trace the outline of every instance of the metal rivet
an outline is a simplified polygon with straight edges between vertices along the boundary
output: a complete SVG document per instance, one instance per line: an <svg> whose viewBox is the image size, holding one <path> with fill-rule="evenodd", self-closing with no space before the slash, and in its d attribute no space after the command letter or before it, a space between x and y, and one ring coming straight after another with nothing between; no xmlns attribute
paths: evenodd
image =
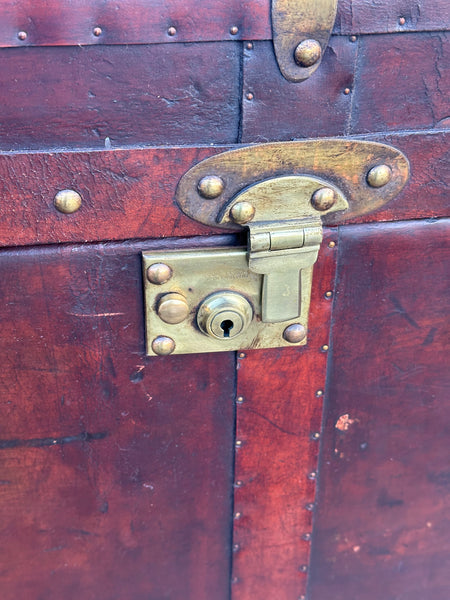
<svg viewBox="0 0 450 600"><path fill-rule="evenodd" d="M238 448L242 447L243 442L241 440L237 440L235 443L236 448Z"/></svg>
<svg viewBox="0 0 450 600"><path fill-rule="evenodd" d="M322 397L324 395L324 391L320 389L321 390L317 390L315 395L317 396L315 397Z"/></svg>
<svg viewBox="0 0 450 600"><path fill-rule="evenodd" d="M102 33L102 29L98 26L94 28L93 31L94 36L99 37Z"/></svg>
<svg viewBox="0 0 450 600"><path fill-rule="evenodd" d="M336 244L336 242L332 241L330 241L328 245L329 248L335 248Z"/></svg>
<svg viewBox="0 0 450 600"><path fill-rule="evenodd" d="M294 52L294 58L297 64L302 67L307 68L311 67L318 62L321 57L322 52L321 45L315 40L311 39L307 39L300 43L296 48Z"/></svg>
<svg viewBox="0 0 450 600"><path fill-rule="evenodd" d="M242 352L237 356L242 359L246 357L246 354Z"/></svg>
<svg viewBox="0 0 450 600"><path fill-rule="evenodd" d="M344 93L345 95L349 95L351 91L350 88L349 89L348 87L344 89Z"/></svg>
<svg viewBox="0 0 450 600"><path fill-rule="evenodd" d="M323 187L315 191L311 199L311 203L314 208L319 211L325 211L331 208L335 204L337 199L335 191L331 188L327 187Z"/></svg>
<svg viewBox="0 0 450 600"><path fill-rule="evenodd" d="M239 520L241 518L242 514L241 512L235 512L234 514L234 518L235 520Z"/></svg>
<svg viewBox="0 0 450 600"><path fill-rule="evenodd" d="M253 93L250 92L246 94L247 101L248 100L253 100L254 96Z"/></svg>
<svg viewBox="0 0 450 600"><path fill-rule="evenodd" d="M314 432L311 436L311 437L313 440L317 440L320 439L320 433L318 432Z"/></svg>
<svg viewBox="0 0 450 600"><path fill-rule="evenodd" d="M283 337L287 342L292 343L298 343L305 339L307 332L306 328L300 323L296 323L286 327L283 333Z"/></svg>
<svg viewBox="0 0 450 600"><path fill-rule="evenodd" d="M255 207L251 203L243 201L244 202L237 202L231 209L230 214L233 221L239 224L244 224L252 220L255 215Z"/></svg>
<svg viewBox="0 0 450 600"><path fill-rule="evenodd" d="M404 17L400 17L398 22L401 26L405 25L406 21L406 18Z"/></svg>
<svg viewBox="0 0 450 600"><path fill-rule="evenodd" d="M253 48L253 44L254 43L250 42L246 44L246 48L249 50L252 50Z"/></svg>
<svg viewBox="0 0 450 600"><path fill-rule="evenodd" d="M311 535L310 533L306 533L302 535L302 538L303 540L308 542L311 541L312 536Z"/></svg>
<svg viewBox="0 0 450 600"><path fill-rule="evenodd" d="M317 476L317 473L315 472L310 472L308 475L308 479L311 480L316 480Z"/></svg>
<svg viewBox="0 0 450 600"><path fill-rule="evenodd" d="M300 600L306 600L306 596L302 595L297 599Z"/></svg>
<svg viewBox="0 0 450 600"><path fill-rule="evenodd" d="M299 567L299 571L305 573L308 571L308 566L306 565L302 565Z"/></svg>
<svg viewBox="0 0 450 600"><path fill-rule="evenodd" d="M235 552L239 551L240 547L239 544L233 544L233 548L232 546L233 552Z"/></svg>
<svg viewBox="0 0 450 600"><path fill-rule="evenodd" d="M350 39L351 42L356 42L357 40L357 36L355 35L351 35L349 39Z"/></svg>
<svg viewBox="0 0 450 600"><path fill-rule="evenodd" d="M153 263L147 270L147 277L150 282L157 285L161 285L165 283L170 280L173 274L171 267L163 263Z"/></svg>
<svg viewBox="0 0 450 600"><path fill-rule="evenodd" d="M314 504L315 503L308 503L305 507L305 509L309 511L313 511L315 507Z"/></svg>
<svg viewBox="0 0 450 600"><path fill-rule="evenodd" d="M237 480L235 483L235 487L242 487L243 483L241 480Z"/></svg>
<svg viewBox="0 0 450 600"><path fill-rule="evenodd" d="M231 579L231 583L233 584L237 584L239 581L238 577L234 577Z"/></svg>
<svg viewBox="0 0 450 600"><path fill-rule="evenodd" d="M332 298L333 294L333 291L327 291L325 294L325 296L327 299Z"/></svg>
<svg viewBox="0 0 450 600"><path fill-rule="evenodd" d="M174 340L168 337L164 336L159 336L153 340L152 345L152 349L155 354L163 356L170 355L175 349L175 344Z"/></svg>
<svg viewBox="0 0 450 600"><path fill-rule="evenodd" d="M244 400L245 399L241 396L240 395L237 399L237 404L243 404Z"/></svg>
<svg viewBox="0 0 450 600"><path fill-rule="evenodd" d="M375 188L379 188L385 186L391 180L392 176L392 169L387 165L383 164L374 167L370 169L367 175L367 182L371 187Z"/></svg>
<svg viewBox="0 0 450 600"><path fill-rule="evenodd" d="M80 194L73 190L62 190L57 193L54 198L54 205L57 210L62 213L67 214L71 214L79 210L81 206L82 202L82 198Z"/></svg>
<svg viewBox="0 0 450 600"><path fill-rule="evenodd" d="M173 292L164 295L159 302L157 310L158 316L165 322L171 324L178 324L185 320L189 314L190 310L185 297L181 294Z"/></svg>
<svg viewBox="0 0 450 600"><path fill-rule="evenodd" d="M232 35L236 35L239 31L238 27L236 26L232 26L230 29L230 34Z"/></svg>
<svg viewBox="0 0 450 600"><path fill-rule="evenodd" d="M321 351L323 352L327 352L329 350L329 346L325 344L325 345L322 346Z"/></svg>
<svg viewBox="0 0 450 600"><path fill-rule="evenodd" d="M18 39L22 40L23 41L27 39L27 32L23 31L19 31L18 34Z"/></svg>
<svg viewBox="0 0 450 600"><path fill-rule="evenodd" d="M173 26L172 26L168 28L167 32L169 36L175 36L177 32L176 28Z"/></svg>
<svg viewBox="0 0 450 600"><path fill-rule="evenodd" d="M212 175L203 177L199 182L197 187L199 194L203 197L207 199L214 199L221 195L224 190L225 186L224 182L221 177Z"/></svg>

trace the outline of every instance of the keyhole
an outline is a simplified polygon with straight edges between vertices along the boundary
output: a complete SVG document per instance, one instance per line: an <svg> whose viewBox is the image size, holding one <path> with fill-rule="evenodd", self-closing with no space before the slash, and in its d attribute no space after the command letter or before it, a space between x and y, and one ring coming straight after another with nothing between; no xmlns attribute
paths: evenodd
<svg viewBox="0 0 450 600"><path fill-rule="evenodd" d="M224 333L224 338L229 338L230 336L230 332L234 325L233 321L227 319L223 321L222 321L220 325L220 326Z"/></svg>

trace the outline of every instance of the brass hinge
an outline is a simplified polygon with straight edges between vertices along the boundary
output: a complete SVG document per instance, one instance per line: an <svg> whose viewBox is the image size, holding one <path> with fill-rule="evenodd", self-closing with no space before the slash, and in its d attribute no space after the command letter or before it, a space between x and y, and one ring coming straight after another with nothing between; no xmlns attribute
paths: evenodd
<svg viewBox="0 0 450 600"><path fill-rule="evenodd" d="M278 143L240 148L211 157L195 166L181 178L177 191L177 203L187 215L205 224L236 231L247 227L248 239L247 248L217 248L200 250L148 252L143 253L146 304L147 350L150 355L176 353L204 352L305 344L307 330L313 266L317 259L322 239L322 223L332 224L379 208L395 196L406 183L409 173L408 161L401 152L389 146L375 143L336 139L330 140Z"/></svg>

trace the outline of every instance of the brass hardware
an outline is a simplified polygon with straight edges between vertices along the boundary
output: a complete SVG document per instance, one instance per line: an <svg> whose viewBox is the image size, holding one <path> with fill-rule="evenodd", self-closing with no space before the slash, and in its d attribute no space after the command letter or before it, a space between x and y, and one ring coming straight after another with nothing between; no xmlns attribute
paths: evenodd
<svg viewBox="0 0 450 600"><path fill-rule="evenodd" d="M218 292L205 299L198 309L197 319L197 323L199 327L204 333L217 339L231 339L241 334L249 325L253 317L253 308L249 301L243 296L235 292Z"/></svg>
<svg viewBox="0 0 450 600"><path fill-rule="evenodd" d="M22 41L26 40L28 36L27 32L23 31L19 31L18 34L18 39L20 39Z"/></svg>
<svg viewBox="0 0 450 600"><path fill-rule="evenodd" d="M248 229L248 247L208 248L193 250L151 251L143 253L148 354L207 352L299 345L306 344L313 267L322 241L322 223L331 224L368 212L382 206L397 194L407 181L409 172L407 159L394 148L381 144L348 140L322 140L316 141L277 143L241 148L211 157L196 165L181 178L177 191L177 202L187 215L207 225L235 231ZM386 165L392 176L382 190L369 186L368 167ZM211 178L222 183L213 194L209 194ZM326 353L329 346L320 348Z"/></svg>
<svg viewBox="0 0 450 600"><path fill-rule="evenodd" d="M99 37L102 33L102 29L98 26L94 28L93 31L94 36Z"/></svg>
<svg viewBox="0 0 450 600"><path fill-rule="evenodd" d="M73 190L62 190L57 193L54 198L54 205L57 210L62 213L66 214L70 214L76 212L81 207L82 201L80 194Z"/></svg>
<svg viewBox="0 0 450 600"><path fill-rule="evenodd" d="M287 327L283 333L283 338L287 341L292 344L301 342L302 340L306 338L307 332L304 326L298 323L296 323Z"/></svg>
<svg viewBox="0 0 450 600"><path fill-rule="evenodd" d="M160 355L162 356L169 355L174 352L175 348L175 344L174 340L166 336L158 336L152 341L151 346L152 352L156 355Z"/></svg>
<svg viewBox="0 0 450 600"><path fill-rule="evenodd" d="M294 52L294 57L297 64L302 67L307 68L311 67L318 62L321 57L322 51L320 44L315 40L311 39L307 39L300 43L296 48Z"/></svg>
<svg viewBox="0 0 450 600"><path fill-rule="evenodd" d="M224 184L223 180L219 177L215 176L206 176L200 180L198 184L198 191L201 196L207 199L214 199L221 195L224 189Z"/></svg>
<svg viewBox="0 0 450 600"><path fill-rule="evenodd" d="M392 177L392 170L388 165L382 164L371 168L367 175L367 181L370 186L374 188L378 188L383 187L388 184Z"/></svg>
<svg viewBox="0 0 450 600"><path fill-rule="evenodd" d="M172 276L172 272L171 268L163 263L156 263L149 266L147 270L147 276L148 280L152 283L161 285L169 281Z"/></svg>
<svg viewBox="0 0 450 600"><path fill-rule="evenodd" d="M177 31L175 27L174 26L170 26L167 31L168 35L172 37L176 35Z"/></svg>
<svg viewBox="0 0 450 600"><path fill-rule="evenodd" d="M230 34L233 35L237 35L239 31L238 27L236 26L232 26L230 29Z"/></svg>
<svg viewBox="0 0 450 600"><path fill-rule="evenodd" d="M288 81L300 82L311 76L318 67L324 54L335 22L338 0L272 0L272 28L275 53L281 73Z"/></svg>
<svg viewBox="0 0 450 600"><path fill-rule="evenodd" d="M177 324L185 320L189 313L189 307L184 296L178 293L173 292L165 295L159 300L157 311L158 315L165 323L172 324Z"/></svg>

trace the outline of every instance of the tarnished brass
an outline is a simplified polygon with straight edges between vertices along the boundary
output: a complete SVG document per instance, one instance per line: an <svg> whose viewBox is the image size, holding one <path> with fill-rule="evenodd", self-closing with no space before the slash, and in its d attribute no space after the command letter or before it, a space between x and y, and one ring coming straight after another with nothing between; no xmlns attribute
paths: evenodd
<svg viewBox="0 0 450 600"><path fill-rule="evenodd" d="M325 181L325 188L331 180L344 194L350 206L345 212L326 212L321 215L324 225L332 225L379 209L395 197L405 185L409 176L409 165L405 156L398 150L385 144L356 140L326 139L270 143L244 147L218 154L200 162L188 171L179 182L176 195L178 204L185 214L198 221L207 225L237 231L242 227L233 220L221 221L220 213L225 205L245 188L270 178L297 175L312 175ZM206 200L200 196L197 186L200 179L211 174L218 176L224 181L225 187L221 197ZM390 180L383 188L374 188L368 184L367 175L370 169L382 164L388 166L393 174ZM284 219L282 204L275 203L272 219Z"/></svg>
<svg viewBox="0 0 450 600"><path fill-rule="evenodd" d="M408 161L399 151L387 145L351 140L321 140L270 144L241 148L211 157L196 165L181 178L177 191L177 202L187 215L205 224L231 230L248 229L248 247L143 252L146 308L147 352L151 355L162 353L158 340L167 340L162 348L177 353L208 352L306 344L313 267L322 241L322 223L331 224L371 211L382 206L402 189L409 175ZM381 190L371 186L368 172L385 164L392 174ZM219 178L223 183L219 196L206 198L200 184L210 177ZM175 318L164 314L164 305L174 299L178 302ZM163 266L170 278L150 277Z"/></svg>
<svg viewBox="0 0 450 600"><path fill-rule="evenodd" d="M320 64L326 48L335 22L338 0L272 0L272 25L274 48L280 70L284 77L290 81L299 82L304 80L311 76Z"/></svg>
<svg viewBox="0 0 450 600"><path fill-rule="evenodd" d="M374 188L378 188L383 187L388 184L392 177L392 171L390 167L385 164L381 164L370 169L367 175L367 181L370 186Z"/></svg>
<svg viewBox="0 0 450 600"><path fill-rule="evenodd" d="M149 266L147 270L147 277L150 282L154 284L160 285L166 283L172 276L172 272L169 266L163 263L156 263Z"/></svg>
<svg viewBox="0 0 450 600"><path fill-rule="evenodd" d="M151 345L152 353L163 356L172 354L176 348L174 340L166 336L158 336L152 341Z"/></svg>
<svg viewBox="0 0 450 600"><path fill-rule="evenodd" d="M181 322L186 319L189 313L189 307L185 298L182 294L173 292L164 295L159 301L157 311L158 315L165 323L172 324L176 324Z"/></svg>
<svg viewBox="0 0 450 600"><path fill-rule="evenodd" d="M203 197L207 199L212 199L216 198L221 195L224 189L224 182L219 176L209 175L204 177L200 180L198 184L198 188L199 194Z"/></svg>
<svg viewBox="0 0 450 600"><path fill-rule="evenodd" d="M79 193L73 190L62 190L57 193L54 198L54 205L57 210L62 213L66 214L70 214L76 212L81 207L82 203L82 199Z"/></svg>

